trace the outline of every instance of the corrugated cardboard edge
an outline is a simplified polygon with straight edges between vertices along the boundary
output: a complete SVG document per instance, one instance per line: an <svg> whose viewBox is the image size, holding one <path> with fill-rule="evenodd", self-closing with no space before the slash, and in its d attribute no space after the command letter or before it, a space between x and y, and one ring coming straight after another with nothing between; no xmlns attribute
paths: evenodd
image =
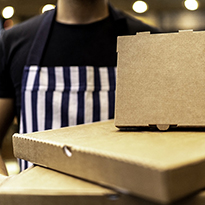
<svg viewBox="0 0 205 205"><path fill-rule="evenodd" d="M204 174L197 169L204 170L205 168L205 160L200 160L189 165L192 170L188 169L186 165L179 168L173 168L170 170L160 170L153 167L148 167L144 164L138 163L118 156L114 156L110 153L95 151L97 150L87 149L71 145L57 144L56 145L48 141L38 140L26 137L26 139L19 134L14 134L13 138L14 154L17 158L21 158L30 161L34 163L67 173L87 180L92 181L111 188L123 193L128 193L132 194L165 204L183 197L204 186L205 182L204 178ZM180 177L181 172L185 177L181 180L184 186L178 186L178 181L172 181L176 176ZM200 185L194 186L196 178L192 174L197 172L197 177L198 177ZM65 147L69 149L71 153L71 157L67 156L64 150Z"/></svg>
<svg viewBox="0 0 205 205"><path fill-rule="evenodd" d="M55 196L53 195L62 196L66 195L75 196L75 195L82 196L109 196L107 197L112 196L116 198L120 195L112 190L101 187L100 189L96 187L96 191L93 187L90 191L90 189L84 189L84 188L76 190L76 189L73 190L71 185L67 184L70 186L69 192L69 194L67 189L61 189L61 186L57 187L48 187L48 189L43 188L42 190L39 181L43 180L41 178L40 172L37 176L36 173L38 172L31 172L34 170L44 170L44 176L47 175L52 176L49 172L53 173L53 177L54 176L63 175L69 179L71 178L77 181L79 181L79 179L66 174L61 173L53 170L52 169L44 168L40 166L33 165L20 173L9 177L3 182L5 183L0 184L0 195L4 194L7 195L25 195L34 196L32 195L41 196ZM39 188L33 188L33 183L28 183L25 188L25 179L26 179L30 182L36 183L35 182L37 181ZM89 187L90 184L82 179L82 183L87 183ZM56 186L58 182L57 178L56 176L54 182L55 180ZM11 188L14 183L16 188L12 189ZM96 185L91 184L91 186L96 186ZM15 184L17 183L15 182L21 182L19 183Z"/></svg>
<svg viewBox="0 0 205 205"><path fill-rule="evenodd" d="M61 190L62 177L61 179L62 173L58 173L52 170L37 166L35 167L31 167L17 175L12 176L9 180L6 180L5 184L0 186L0 205L26 205L30 204L33 205L58 204L65 205L63 204L76 205L88 205L101 204L110 205L114 203L119 205L130 204L138 204L138 199L134 197L124 195L117 193L112 190L106 189L102 187L98 187L85 181L82 181L83 186L80 190L77 184L78 189L72 190L72 186L75 181L79 184L79 179L74 178L68 175L63 177L73 178L70 182L72 183L69 185L69 180L63 183L68 183L69 191L65 187ZM45 187L41 190L41 181L47 183L47 179L52 176L55 178L54 183L51 183L51 187L48 188L48 191ZM34 185L33 186L32 182L37 182L39 189ZM58 186L58 178L60 175L60 183ZM42 171L44 171L43 178L41 176ZM11 188L14 183L15 187ZM27 187L26 183L29 183ZM86 182L87 186L84 186ZM52 181L52 177L50 180Z"/></svg>

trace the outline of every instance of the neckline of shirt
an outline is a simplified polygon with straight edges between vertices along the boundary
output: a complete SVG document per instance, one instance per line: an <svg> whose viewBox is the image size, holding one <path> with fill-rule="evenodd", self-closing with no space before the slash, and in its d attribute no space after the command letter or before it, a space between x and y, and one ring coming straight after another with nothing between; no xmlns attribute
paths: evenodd
<svg viewBox="0 0 205 205"><path fill-rule="evenodd" d="M80 27L88 27L97 26L105 23L110 21L111 17L110 19L110 15L106 17L107 18L101 19L101 20L86 24L69 24L63 23L56 21L55 20L55 24L60 25L58 26L69 27L77 28Z"/></svg>

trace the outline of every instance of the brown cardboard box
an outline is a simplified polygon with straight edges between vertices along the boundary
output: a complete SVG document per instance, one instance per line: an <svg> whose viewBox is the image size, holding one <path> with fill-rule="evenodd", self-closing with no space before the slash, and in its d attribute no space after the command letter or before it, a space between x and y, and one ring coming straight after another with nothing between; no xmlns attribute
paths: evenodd
<svg viewBox="0 0 205 205"><path fill-rule="evenodd" d="M36 166L28 169L18 175L13 176L6 179L0 185L0 204L3 205L58 205L56 204L63 205L160 205L155 203L135 197L117 193L113 191L97 185L96 184L92 184L69 175L63 174L59 172L38 166ZM173 204L174 205L201 205L205 203L205 192L201 190L201 192L188 197Z"/></svg>
<svg viewBox="0 0 205 205"><path fill-rule="evenodd" d="M118 48L117 81L115 121L116 126L120 128L125 127L131 127L155 125L160 129L164 130L168 129L169 125L186 126L205 126L205 71L204 67L205 63L204 53L205 45L205 31L195 32L189 31L179 31L178 33L150 34L147 32L131 36L118 37Z"/></svg>
<svg viewBox="0 0 205 205"><path fill-rule="evenodd" d="M177 200L205 187L205 132L185 132L181 131L163 132L145 132L147 131L132 132L120 131L115 127L113 119L109 121L99 122L90 124L45 131L28 134L14 134L13 139L14 153L16 157L20 158L67 173L114 188L121 192L128 193L161 203L168 203Z"/></svg>
<svg viewBox="0 0 205 205"><path fill-rule="evenodd" d="M87 182L59 172L54 171L49 169L37 166L26 170L18 175L16 175L7 179L0 184L0 204L3 205L69 205L96 205L100 204L111 205L126 205L124 204L138 205L138 200L131 196L121 195L111 190Z"/></svg>

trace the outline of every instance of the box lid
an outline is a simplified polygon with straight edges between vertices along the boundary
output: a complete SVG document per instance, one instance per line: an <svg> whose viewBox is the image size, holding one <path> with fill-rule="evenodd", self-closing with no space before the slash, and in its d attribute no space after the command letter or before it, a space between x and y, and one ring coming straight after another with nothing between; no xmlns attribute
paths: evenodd
<svg viewBox="0 0 205 205"><path fill-rule="evenodd" d="M204 68L205 62L204 54L205 42L205 31L194 32L191 30L186 31L180 31L176 33L152 34L142 32L132 36L122 36L118 37L117 49L118 53L117 71L116 92L115 123L117 127L128 127L143 126L158 125L159 129L168 129L168 125L187 126L205 126L205 112L201 112L205 109L205 72Z"/></svg>
<svg viewBox="0 0 205 205"><path fill-rule="evenodd" d="M127 204L132 205L159 205L158 203L154 203L140 198L117 193L114 191L107 189L96 184L92 184L78 178L68 175L46 168L36 166L30 168L16 176L8 177L0 185L0 204L3 205L37 205L35 204L42 205L48 204L50 205L54 204L67 205L82 205L86 204L91 205L101 204L110 205L114 204L117 205L123 205ZM196 205L200 205L205 203L205 192L201 191L176 202L172 205L190 205L188 204Z"/></svg>
<svg viewBox="0 0 205 205"><path fill-rule="evenodd" d="M45 168L38 166L30 168L17 175L7 178L4 182L0 184L0 204L13 205L43 205L47 204L51 205L58 204L62 205L66 204L73 205L82 205L107 204L109 205L114 203L122 205L127 204L136 204L137 200L133 197L123 195L109 189L88 182L69 175Z"/></svg>
<svg viewBox="0 0 205 205"><path fill-rule="evenodd" d="M156 132L138 131L140 132L119 131L114 125L114 120L107 121L52 130L27 134L14 134L13 138L14 152L15 156L23 159L67 173L117 189L119 191L143 197L162 203L167 203L181 198L205 186L205 132L175 132Z"/></svg>

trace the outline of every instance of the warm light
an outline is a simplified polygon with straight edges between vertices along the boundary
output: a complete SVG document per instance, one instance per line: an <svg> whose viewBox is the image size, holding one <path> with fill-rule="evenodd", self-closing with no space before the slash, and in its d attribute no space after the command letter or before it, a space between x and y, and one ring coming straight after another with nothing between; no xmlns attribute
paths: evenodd
<svg viewBox="0 0 205 205"><path fill-rule="evenodd" d="M148 7L147 3L143 1L137 1L133 4L132 8L135 12L140 13L145 13L143 12L147 11Z"/></svg>
<svg viewBox="0 0 205 205"><path fill-rule="evenodd" d="M8 6L4 8L2 12L2 14L3 18L7 19L11 18L14 14L14 8L12 6Z"/></svg>
<svg viewBox="0 0 205 205"><path fill-rule="evenodd" d="M42 11L40 12L45 13L43 12L48 11L55 8L55 5L51 4L46 4L42 9Z"/></svg>
<svg viewBox="0 0 205 205"><path fill-rule="evenodd" d="M191 11L197 10L199 5L198 4L197 0L185 0L184 3L185 7L189 10L193 10Z"/></svg>

